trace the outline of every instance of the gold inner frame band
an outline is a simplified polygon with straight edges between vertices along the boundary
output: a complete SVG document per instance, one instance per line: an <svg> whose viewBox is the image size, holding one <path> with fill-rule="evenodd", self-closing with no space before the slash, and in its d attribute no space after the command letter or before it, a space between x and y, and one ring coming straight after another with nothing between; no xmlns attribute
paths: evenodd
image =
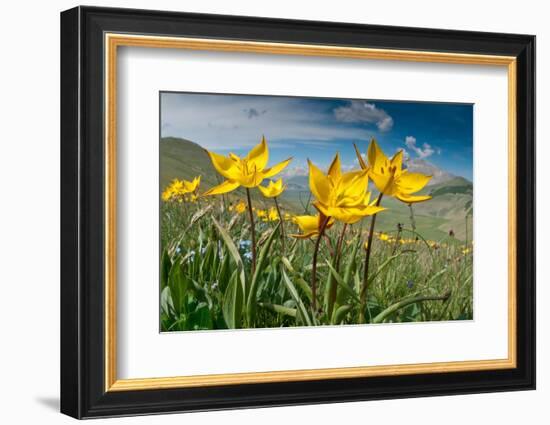
<svg viewBox="0 0 550 425"><path fill-rule="evenodd" d="M505 369L515 368L517 364L516 351L516 283L516 92L517 78L515 57L473 54L364 48L299 44L169 37L107 33L105 37L105 193L105 261L105 391L122 391L260 383L400 375ZM116 369L117 356L116 293L116 207L116 198L117 74L117 49L122 46L134 47L163 48L251 53L332 57L379 60L395 60L399 61L502 66L507 68L508 78L508 326L508 357L504 359L427 363L296 370L165 377L118 379Z"/></svg>

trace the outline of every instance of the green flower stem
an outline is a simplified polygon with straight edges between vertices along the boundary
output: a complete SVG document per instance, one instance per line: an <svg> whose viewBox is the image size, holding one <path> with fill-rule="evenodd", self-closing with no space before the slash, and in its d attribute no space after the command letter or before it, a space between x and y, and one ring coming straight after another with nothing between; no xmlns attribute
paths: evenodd
<svg viewBox="0 0 550 425"><path fill-rule="evenodd" d="M416 232L416 225L414 213L413 207L411 202L408 205L410 212L410 217L411 227L414 232Z"/></svg>
<svg viewBox="0 0 550 425"><path fill-rule="evenodd" d="M342 230L342 231L338 240L336 250L336 261L335 259L336 270L339 271L339 265L341 257L341 250L344 237L347 227L348 223L344 223Z"/></svg>
<svg viewBox="0 0 550 425"><path fill-rule="evenodd" d="M279 205L277 199L277 197L272 198L274 199L275 204L278 214L281 225L280 230L281 228L281 238L282 250L283 256L285 253L285 235L284 230L283 219Z"/></svg>
<svg viewBox="0 0 550 425"><path fill-rule="evenodd" d="M365 262L363 282L360 294L360 315L359 320L360 324L365 324L365 310L367 295L367 291L369 271L369 264L372 247L372 245L374 230L377 214L374 214L371 219L370 227L369 232L366 250ZM384 193L380 193L376 202L376 206L380 205Z"/></svg>
<svg viewBox="0 0 550 425"><path fill-rule="evenodd" d="M251 199L250 192L249 188L246 188L248 207L249 217L251 225L251 231L252 253L252 275L254 275L256 266L256 248L255 227L254 218L252 208L252 204Z"/></svg>
<svg viewBox="0 0 550 425"><path fill-rule="evenodd" d="M317 296L316 292L317 286L317 260L320 243L327 225L329 221L330 217L325 217L325 218L321 225L318 236L315 243L313 258L312 269L312 281L311 279L312 287L312 309L314 317L316 316L317 312Z"/></svg>
<svg viewBox="0 0 550 425"><path fill-rule="evenodd" d="M331 275L329 292L328 299L328 316L332 318L332 315L337 294L337 290L338 286L335 278ZM339 272L339 268L341 257L341 253L343 241L348 224L344 223L342 230L337 242L336 249L334 255L334 266L335 270Z"/></svg>

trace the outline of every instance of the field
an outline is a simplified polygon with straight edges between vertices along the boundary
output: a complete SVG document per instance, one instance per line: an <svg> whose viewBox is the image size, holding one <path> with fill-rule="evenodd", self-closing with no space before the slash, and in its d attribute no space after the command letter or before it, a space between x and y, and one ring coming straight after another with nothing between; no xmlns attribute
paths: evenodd
<svg viewBox="0 0 550 425"><path fill-rule="evenodd" d="M388 209L349 225L338 221L327 225L322 238L295 238L303 232L294 217L316 213L306 178L299 176L286 182L286 189L275 206L273 198L266 198L256 189L249 190L252 209L248 208L247 191L242 187L220 196L189 196L161 202L161 331L213 329L254 328L455 320L467 320L473 318L473 250L471 212L472 184L458 177L425 188L419 193L430 194L432 199L412 206L389 197L383 198L382 206ZM224 180L217 175L206 152L196 144L182 139L166 138L161 141L161 192L175 178L191 181L200 174L200 188L210 188ZM371 243L367 244L372 217L377 217ZM253 267L253 243L256 249L256 261ZM373 186L372 200L379 195ZM255 224L252 228L250 211Z"/></svg>

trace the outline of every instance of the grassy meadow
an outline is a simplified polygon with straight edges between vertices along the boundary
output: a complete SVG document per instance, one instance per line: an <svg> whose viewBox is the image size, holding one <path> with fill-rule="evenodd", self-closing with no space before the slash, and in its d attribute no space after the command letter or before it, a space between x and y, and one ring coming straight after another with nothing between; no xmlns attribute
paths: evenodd
<svg viewBox="0 0 550 425"><path fill-rule="evenodd" d="M206 190L222 183L224 179L218 175L205 151L200 146L182 139L166 138L161 140L161 193L176 178L190 181L200 175L200 188L187 195L163 200L160 207L161 226L160 291L162 332L217 329L258 328L462 320L473 319L473 249L471 212L472 184L461 178L426 187L420 193L432 196L428 201L409 205L391 197L378 198L380 206L388 209L353 223L327 219L315 237L306 237L296 217L315 214L314 199L305 176L285 181L286 190L277 198L267 198L256 188L247 190L243 187L215 196L197 196ZM375 187L371 185L371 201L380 196ZM377 221L371 231L372 219Z"/></svg>

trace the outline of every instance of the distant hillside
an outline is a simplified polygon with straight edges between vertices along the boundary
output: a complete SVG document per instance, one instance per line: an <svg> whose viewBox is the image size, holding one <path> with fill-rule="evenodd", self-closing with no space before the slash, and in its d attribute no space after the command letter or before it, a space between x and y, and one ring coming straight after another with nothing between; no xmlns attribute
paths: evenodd
<svg viewBox="0 0 550 425"><path fill-rule="evenodd" d="M410 171L419 172L422 165L430 168L423 168L424 172L431 172L438 177L435 182L426 187L421 193L431 195L432 199L426 202L415 204L413 208L417 230L427 238L437 240L446 236L451 229L458 239L465 240L466 218L466 211L472 203L473 195L473 185L469 181L446 172L425 161L415 160L415 168L409 167ZM174 178L183 178L189 180L201 174L201 192L218 184L223 180L215 171L206 152L197 144L187 140L175 138L163 138L160 142L160 176L161 190ZM308 176L294 176L284 180L288 187L281 199L283 208L293 213L302 214L310 199ZM381 231L395 231L397 223L403 223L406 227L410 227L410 209L407 205L393 198L384 198L382 205L389 209L377 217L377 228ZM262 207L271 206L271 202L261 197L257 190L252 190L253 203ZM245 192L242 188L228 194L229 201L234 202L239 199L245 199ZM470 241L472 237L470 217L468 227ZM309 212L314 212L310 205Z"/></svg>
<svg viewBox="0 0 550 425"><path fill-rule="evenodd" d="M190 180L199 175L201 176L201 182L200 191L203 192L210 188L219 184L224 180L223 177L219 176L213 167L206 151L199 145L191 141L179 138L169 137L160 139L160 178L161 192L174 178ZM274 203L266 201L257 190L251 192L254 204L258 205L263 208L267 206L272 206ZM246 197L246 193L244 189L240 188L227 195L230 202L235 202Z"/></svg>
<svg viewBox="0 0 550 425"><path fill-rule="evenodd" d="M446 171L423 159L409 159L405 164L406 168L410 171L424 174L433 176L427 186L431 186L447 182L452 180L457 177Z"/></svg>

